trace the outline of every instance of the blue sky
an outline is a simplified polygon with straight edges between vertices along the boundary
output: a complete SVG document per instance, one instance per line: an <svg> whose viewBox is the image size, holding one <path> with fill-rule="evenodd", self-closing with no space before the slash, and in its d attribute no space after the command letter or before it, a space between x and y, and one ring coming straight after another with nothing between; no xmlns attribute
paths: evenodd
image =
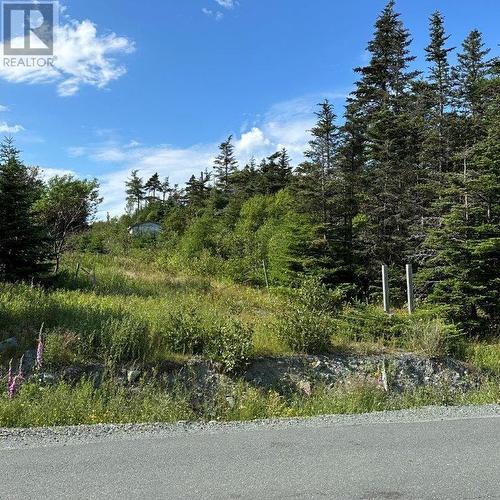
<svg viewBox="0 0 500 500"><path fill-rule="evenodd" d="M14 135L26 163L43 167L47 173L72 172L82 177L98 177L104 197L102 213L120 214L124 207L123 182L132 168L138 168L145 178L155 171L179 183L210 165L218 143L230 134L234 134L239 160L266 155L281 146L287 146L297 162L308 139L307 130L312 126L314 105L325 97L331 98L341 116L343 103L355 79L353 68L367 62L365 48L372 34L374 22L386 0L358 0L347 2L327 0L150 0L143 2L108 0L65 0L55 52L58 58L55 71L27 73L0 70L0 133ZM458 46L471 28L480 28L493 55L498 55L500 2L492 0L398 0L397 7L414 38L412 50L418 57L415 66L424 70L423 48L427 43L428 16L437 8L444 13L451 45Z"/></svg>

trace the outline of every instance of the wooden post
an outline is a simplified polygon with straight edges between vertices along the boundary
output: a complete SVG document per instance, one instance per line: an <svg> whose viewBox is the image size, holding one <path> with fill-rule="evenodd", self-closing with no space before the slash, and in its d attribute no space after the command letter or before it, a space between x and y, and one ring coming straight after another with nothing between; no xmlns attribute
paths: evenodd
<svg viewBox="0 0 500 500"><path fill-rule="evenodd" d="M406 267L407 292L407 302L409 315L413 313L415 309L414 291L413 278L413 273L412 264L407 264Z"/></svg>
<svg viewBox="0 0 500 500"><path fill-rule="evenodd" d="M382 264L382 277L383 297L383 301L384 309L385 313L390 314L389 289L389 288L388 266L384 264L383 266Z"/></svg>
<svg viewBox="0 0 500 500"><path fill-rule="evenodd" d="M262 262L264 274L266 286L269 290L269 283L267 269L266 264L264 259Z"/></svg>

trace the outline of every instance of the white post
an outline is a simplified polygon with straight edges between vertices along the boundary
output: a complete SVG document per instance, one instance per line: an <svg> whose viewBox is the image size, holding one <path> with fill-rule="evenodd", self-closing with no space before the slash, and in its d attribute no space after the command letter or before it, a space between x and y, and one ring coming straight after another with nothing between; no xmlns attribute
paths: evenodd
<svg viewBox="0 0 500 500"><path fill-rule="evenodd" d="M413 273L412 264L407 264L406 267L407 290L407 302L409 315L413 313L415 309L414 292L413 277Z"/></svg>
<svg viewBox="0 0 500 500"><path fill-rule="evenodd" d="M385 313L389 314L390 312L389 293L389 283L388 270L388 266L384 264L383 266L382 264L382 277L383 295L383 299L384 309Z"/></svg>

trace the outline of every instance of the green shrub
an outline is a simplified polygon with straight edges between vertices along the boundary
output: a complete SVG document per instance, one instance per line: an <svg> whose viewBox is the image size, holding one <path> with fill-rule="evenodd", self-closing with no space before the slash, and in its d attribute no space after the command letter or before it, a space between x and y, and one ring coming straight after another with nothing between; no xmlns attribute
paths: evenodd
<svg viewBox="0 0 500 500"><path fill-rule="evenodd" d="M331 339L335 331L333 319L328 315L312 311L300 305L298 306L290 306L290 309L285 316L279 319L276 324L276 333L279 339L286 343L293 351L305 353L323 353L328 352L331 348Z"/></svg>
<svg viewBox="0 0 500 500"><path fill-rule="evenodd" d="M220 360L227 371L233 371L239 369L244 362L248 360L252 346L252 332L239 321L235 320L227 320L214 325L210 332L206 353L210 358Z"/></svg>

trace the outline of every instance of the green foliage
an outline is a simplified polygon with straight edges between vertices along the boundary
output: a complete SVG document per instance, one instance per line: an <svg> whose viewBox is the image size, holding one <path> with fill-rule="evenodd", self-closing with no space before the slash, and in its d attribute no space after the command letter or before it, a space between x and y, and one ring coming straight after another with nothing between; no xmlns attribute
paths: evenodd
<svg viewBox="0 0 500 500"><path fill-rule="evenodd" d="M50 257L45 228L38 223L33 204L40 198L43 184L39 179L37 170L25 168L19 157L19 151L14 147L12 139L5 139L1 145L0 158L0 280L14 281L18 279L26 280L30 278L39 277L47 268L46 264Z"/></svg>
<svg viewBox="0 0 500 500"><path fill-rule="evenodd" d="M330 315L313 312L302 306L291 306L285 317L280 318L277 322L276 327L276 333L278 337L290 347L293 351L303 353L326 353L332 349L331 339L335 332L334 323Z"/></svg>
<svg viewBox="0 0 500 500"><path fill-rule="evenodd" d="M142 390L133 394L109 380L97 389L92 381L84 381L73 387L65 383L60 383L53 387L40 387L36 384L24 384L15 399L9 401L4 390L0 396L0 427L20 427L74 425L106 423L166 422L193 419L193 413L186 400L181 396L173 397L163 389L152 386L142 388Z"/></svg>

